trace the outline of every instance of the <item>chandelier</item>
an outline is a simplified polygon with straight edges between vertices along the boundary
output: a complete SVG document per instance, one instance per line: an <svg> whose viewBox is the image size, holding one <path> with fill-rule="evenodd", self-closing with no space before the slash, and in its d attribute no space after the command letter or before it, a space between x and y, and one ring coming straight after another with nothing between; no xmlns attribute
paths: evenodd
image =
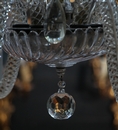
<svg viewBox="0 0 118 130"><path fill-rule="evenodd" d="M105 54L107 55L107 62L109 75L110 79L115 95L117 102L118 100L118 76L117 72L118 56L117 52L118 50L117 45L118 47L118 9L117 4L115 0L56 0L3 0L0 3L0 18L1 22L0 24L1 56L2 58L2 49L9 54L7 63L4 70L3 74L1 74L0 87L0 98L6 97L11 91L14 85L18 72L20 64L20 60L23 59L26 61L31 61L41 63L49 66L50 67L55 67L58 75L59 79L58 85L59 87L58 91L49 97L47 104L48 113L55 119L67 119L72 116L74 112L76 107L74 98L69 94L65 92L65 88L66 84L63 78L65 73L66 67L70 67L80 62L91 59L98 56ZM1 59L0 68L2 70L2 61Z"/></svg>

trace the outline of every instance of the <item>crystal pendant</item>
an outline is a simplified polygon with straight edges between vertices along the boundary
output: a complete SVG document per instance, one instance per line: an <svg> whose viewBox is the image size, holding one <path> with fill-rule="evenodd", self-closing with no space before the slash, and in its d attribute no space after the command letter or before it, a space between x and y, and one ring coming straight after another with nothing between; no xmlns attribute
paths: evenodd
<svg viewBox="0 0 118 130"><path fill-rule="evenodd" d="M49 115L55 119L57 119L61 120L70 118L74 113L75 109L75 102L73 97L67 93L65 93L65 88L64 90L65 86L65 80L64 82L61 76L59 83L58 84L59 88L58 92L53 94L53 96L52 94L48 100L47 105L47 107ZM63 75L63 72L62 73Z"/></svg>
<svg viewBox="0 0 118 130"><path fill-rule="evenodd" d="M44 19L45 19L44 22L44 35L47 41L51 44L56 44L62 41L65 36L66 24L66 20L64 11L62 6L59 0L51 0L51 1L48 5L47 3L47 8L46 13Z"/></svg>

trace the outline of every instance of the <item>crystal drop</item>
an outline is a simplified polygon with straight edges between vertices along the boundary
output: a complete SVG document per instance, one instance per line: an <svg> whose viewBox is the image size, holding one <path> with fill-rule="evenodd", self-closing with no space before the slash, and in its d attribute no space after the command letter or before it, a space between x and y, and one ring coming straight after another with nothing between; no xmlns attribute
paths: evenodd
<svg viewBox="0 0 118 130"><path fill-rule="evenodd" d="M70 118L73 114L75 110L75 103L74 98L70 95L66 93L65 93L64 89L60 90L59 89L58 93L56 93L50 96L49 100L48 98L47 107L49 115L55 119L57 119L61 120Z"/></svg>
<svg viewBox="0 0 118 130"><path fill-rule="evenodd" d="M44 23L44 34L47 41L53 44L56 44L62 41L65 36L66 24L66 20L64 11L62 6L59 0L52 0L47 6L46 14L45 15L44 20L45 18Z"/></svg>

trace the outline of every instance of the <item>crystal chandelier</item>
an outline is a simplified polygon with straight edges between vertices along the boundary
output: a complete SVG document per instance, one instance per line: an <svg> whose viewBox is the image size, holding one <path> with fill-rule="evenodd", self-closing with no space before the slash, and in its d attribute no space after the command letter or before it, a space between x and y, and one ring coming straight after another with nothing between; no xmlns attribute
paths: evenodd
<svg viewBox="0 0 118 130"><path fill-rule="evenodd" d="M72 96L65 92L65 88L66 84L64 80L65 68L70 67L79 62L85 61L101 55L106 54L107 56L108 70L113 89L116 97L116 101L118 101L118 97L117 78L118 76L117 63L118 55L117 57L118 33L118 13L118 8L115 0L56 0L5 0L7 1L2 0L0 4L0 9L1 21L0 25L1 29L0 33L1 39L1 52L3 48L3 50L9 54L8 61L0 83L0 99L8 95L12 89L17 76L21 58L27 61L31 61L41 63L49 66L50 67L55 67L59 78L58 86L59 86L58 92L53 94L48 100L47 105L48 113L55 119L67 119L72 116L75 110L75 102ZM1 67L2 69L2 62Z"/></svg>

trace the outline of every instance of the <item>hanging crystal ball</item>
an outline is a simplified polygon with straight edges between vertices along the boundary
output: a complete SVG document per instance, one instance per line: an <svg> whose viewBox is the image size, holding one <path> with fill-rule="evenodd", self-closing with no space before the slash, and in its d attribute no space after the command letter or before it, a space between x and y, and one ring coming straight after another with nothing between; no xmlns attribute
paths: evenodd
<svg viewBox="0 0 118 130"><path fill-rule="evenodd" d="M47 105L47 107L49 115L55 119L57 119L61 120L70 118L74 113L76 104L75 105L75 101L73 97L67 93L66 94L64 89L59 89L59 90L58 92L53 94L53 96L52 94L48 100Z"/></svg>

